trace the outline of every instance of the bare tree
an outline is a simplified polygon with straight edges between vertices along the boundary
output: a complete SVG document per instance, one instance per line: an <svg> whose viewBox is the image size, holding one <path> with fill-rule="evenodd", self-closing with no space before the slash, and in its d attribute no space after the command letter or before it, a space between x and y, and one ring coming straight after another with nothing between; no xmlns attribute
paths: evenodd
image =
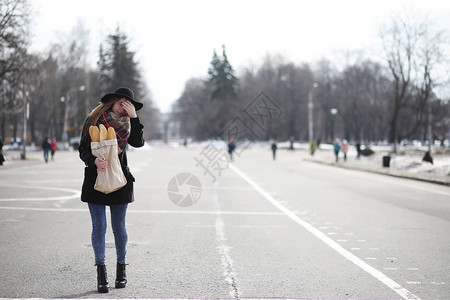
<svg viewBox="0 0 450 300"><path fill-rule="evenodd" d="M173 107L172 112L173 116L183 125L180 129L182 137L194 137L197 139L203 139L208 137L209 131L205 129L207 128L210 114L208 110L209 108L209 94L206 88L205 80L198 78L191 78L186 82L182 94Z"/></svg>
<svg viewBox="0 0 450 300"><path fill-rule="evenodd" d="M17 132L17 115L23 106L23 99L19 99L17 91L24 75L23 67L26 61L28 36L28 24L30 13L30 7L27 1L21 0L2 0L0 3L0 109L1 113L0 118L1 134L4 139L5 135L5 126L8 115L11 115L11 120L14 125L14 132Z"/></svg>
<svg viewBox="0 0 450 300"><path fill-rule="evenodd" d="M314 100L316 109L316 121L314 125L316 129L316 133L315 134L318 139L326 141L333 141L335 132L334 127L334 120L336 116L332 114L337 108L337 99L335 95L336 89L336 77L338 76L338 72L332 62L328 60L323 59L314 66L314 76L315 80L318 84L317 90L314 96Z"/></svg>
<svg viewBox="0 0 450 300"><path fill-rule="evenodd" d="M417 130L424 120L425 111L425 107L428 101L436 80L433 71L442 54L442 32L433 30L431 23L426 18L405 16L397 14L391 18L390 23L382 28L380 33L383 44L385 57L392 77L392 106L390 118L390 126L389 139L393 146L393 151L397 153L397 144L401 138L409 136ZM401 116L414 116L410 123L404 123L401 131L399 127L400 120L405 121Z"/></svg>
<svg viewBox="0 0 450 300"><path fill-rule="evenodd" d="M342 71L336 79L334 95L336 98L336 106L341 117L343 128L342 137L347 139L364 140L382 140L386 138L386 130L387 116L386 97L390 88L389 83L389 79L385 76L384 71L380 65L371 61L365 61L348 67Z"/></svg>

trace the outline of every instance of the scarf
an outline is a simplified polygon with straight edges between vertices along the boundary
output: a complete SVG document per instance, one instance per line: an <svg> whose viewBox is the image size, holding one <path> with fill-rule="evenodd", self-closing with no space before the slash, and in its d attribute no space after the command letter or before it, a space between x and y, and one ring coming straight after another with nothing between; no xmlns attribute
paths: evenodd
<svg viewBox="0 0 450 300"><path fill-rule="evenodd" d="M106 111L99 117L98 125L101 124L105 125L106 128L113 127L115 130L119 148L119 154L125 149L130 132L131 128L129 118L125 116L120 117L111 111Z"/></svg>

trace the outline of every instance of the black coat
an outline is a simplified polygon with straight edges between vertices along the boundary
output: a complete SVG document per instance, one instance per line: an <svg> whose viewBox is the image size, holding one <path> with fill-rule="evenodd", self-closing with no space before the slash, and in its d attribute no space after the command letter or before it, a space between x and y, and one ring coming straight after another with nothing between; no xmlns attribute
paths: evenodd
<svg viewBox="0 0 450 300"><path fill-rule="evenodd" d="M90 203L106 205L113 205L130 203L134 201L133 188L133 183L135 179L129 170L127 160L126 147L118 156L125 176L127 180L127 184L125 186L118 190L109 194L105 194L94 189L94 185L97 177L97 167L94 162L96 158L91 151L90 145L82 144L79 147L79 152L81 160L85 163L86 166L84 172L84 181L82 187L81 201ZM126 143L134 147L140 147L144 146L143 131L144 126L140 122L139 117L135 118L130 118L131 128L130 135Z"/></svg>

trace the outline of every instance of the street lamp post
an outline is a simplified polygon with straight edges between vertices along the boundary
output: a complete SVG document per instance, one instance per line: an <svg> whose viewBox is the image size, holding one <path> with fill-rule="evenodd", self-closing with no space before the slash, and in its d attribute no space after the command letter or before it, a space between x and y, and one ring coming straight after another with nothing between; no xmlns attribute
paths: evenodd
<svg viewBox="0 0 450 300"><path fill-rule="evenodd" d="M427 127L428 143L428 151L430 154L431 155L432 148L431 148L433 140L432 131L432 127L431 120L432 122L431 105L431 101L429 101L428 110L428 122Z"/></svg>
<svg viewBox="0 0 450 300"><path fill-rule="evenodd" d="M69 103L70 99L70 94L74 91L84 91L86 86L82 85L81 86L76 88L72 88L68 90L65 96L61 97L61 101L65 103L64 112L63 135L62 133L63 146L65 150L66 149L67 149L68 138L68 134L67 130L68 126Z"/></svg>
<svg viewBox="0 0 450 300"><path fill-rule="evenodd" d="M23 119L24 124L23 127L23 137L22 148L21 159L24 160L26 159L26 152L27 132L27 120L29 117L29 105L28 100L29 92L27 91L26 90L24 100Z"/></svg>
<svg viewBox="0 0 450 300"><path fill-rule="evenodd" d="M314 137L313 134L313 89L317 88L318 84L317 82L314 82L312 90L311 88L308 95L308 132L309 142L312 142Z"/></svg>
<svg viewBox="0 0 450 300"><path fill-rule="evenodd" d="M334 120L335 116L338 112L338 109L336 108L332 108L330 109L331 117L331 131L332 139L334 140L335 136L334 138Z"/></svg>

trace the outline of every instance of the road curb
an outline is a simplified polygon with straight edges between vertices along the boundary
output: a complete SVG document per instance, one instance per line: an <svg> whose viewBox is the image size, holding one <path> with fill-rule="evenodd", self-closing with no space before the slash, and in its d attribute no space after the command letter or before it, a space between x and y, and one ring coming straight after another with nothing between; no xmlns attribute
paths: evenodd
<svg viewBox="0 0 450 300"><path fill-rule="evenodd" d="M367 172L373 173L390 176L394 177L414 180L437 184L448 186L450 186L450 179L448 180L443 179L441 180L437 178L429 178L421 176L414 176L405 174L395 173L391 170L382 171L380 170L365 168L356 166L339 164L332 162L332 163L319 160L304 158L302 159L305 161L322 164L341 168L345 169L349 169Z"/></svg>

